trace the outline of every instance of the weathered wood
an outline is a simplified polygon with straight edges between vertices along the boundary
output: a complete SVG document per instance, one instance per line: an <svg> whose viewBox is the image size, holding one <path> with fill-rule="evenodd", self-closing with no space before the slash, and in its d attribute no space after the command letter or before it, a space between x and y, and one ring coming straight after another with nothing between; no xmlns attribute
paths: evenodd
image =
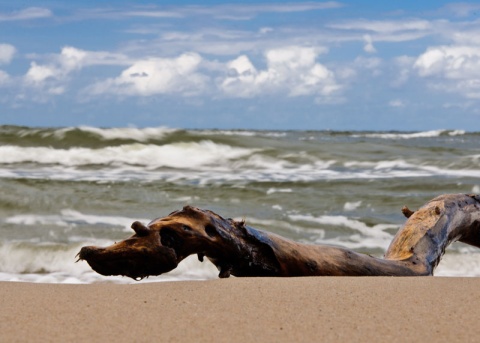
<svg viewBox="0 0 480 343"><path fill-rule="evenodd" d="M420 265L426 275L433 275L435 269L449 244L455 241L460 241L480 248L480 195L447 194L437 197L426 204L417 211L413 212L405 224L398 232L391 243L385 255L385 260L410 262L418 269Z"/></svg>
<svg viewBox="0 0 480 343"><path fill-rule="evenodd" d="M205 256L219 269L219 277L238 276L407 276L432 275L448 245L457 240L480 248L480 199L479 195L450 194L440 196L432 200L414 213L405 207L402 211L408 219L393 240L383 259L355 252L344 248L322 245L302 244L271 233L255 229L240 221L225 219L213 212L188 206L165 217L154 220L146 226L138 222L131 224L135 234L129 238L106 248L92 247L83 247L79 253L79 260L86 260L94 270L103 275L123 275L138 279L167 272L177 267L178 263L189 255L196 254L202 262Z"/></svg>

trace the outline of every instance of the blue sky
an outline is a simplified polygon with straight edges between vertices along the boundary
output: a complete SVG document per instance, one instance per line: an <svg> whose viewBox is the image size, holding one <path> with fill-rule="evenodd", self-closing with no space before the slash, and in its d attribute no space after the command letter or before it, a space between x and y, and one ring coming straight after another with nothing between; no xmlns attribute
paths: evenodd
<svg viewBox="0 0 480 343"><path fill-rule="evenodd" d="M0 124L40 126L166 126L179 128L311 129L354 130L415 130L458 129L480 132L480 4L472 2L420 1L342 1L276 2L172 1L153 2L139 1L0 1Z"/></svg>

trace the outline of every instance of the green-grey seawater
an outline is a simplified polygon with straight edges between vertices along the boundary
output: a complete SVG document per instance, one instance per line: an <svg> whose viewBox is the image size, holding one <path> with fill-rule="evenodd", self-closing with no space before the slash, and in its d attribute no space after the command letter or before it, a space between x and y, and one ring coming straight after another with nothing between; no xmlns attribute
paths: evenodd
<svg viewBox="0 0 480 343"><path fill-rule="evenodd" d="M381 256L404 220L400 210L404 204L414 209L437 195L445 193L480 193L480 134L460 131L396 132L275 131L180 130L165 128L95 128L91 127L39 128L0 126L0 280L19 280L41 282L132 282L128 279L119 277L107 278L96 274L83 262L75 264L75 255L82 245L107 245L130 235L129 225L136 220L147 222L154 218L163 216L188 204L212 210L225 217L244 218L250 226L267 230L304 242L340 245L363 252ZM458 244L451 247L436 275L480 276L480 253L477 249ZM217 272L211 264L188 259L176 272L148 280L200 279L216 277Z"/></svg>

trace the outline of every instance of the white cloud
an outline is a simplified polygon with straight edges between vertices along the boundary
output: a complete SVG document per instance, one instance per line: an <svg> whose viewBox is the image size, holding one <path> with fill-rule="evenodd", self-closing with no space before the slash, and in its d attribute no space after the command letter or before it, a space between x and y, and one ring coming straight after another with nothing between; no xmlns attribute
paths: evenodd
<svg viewBox="0 0 480 343"><path fill-rule="evenodd" d="M403 55L398 57L394 58L393 63L395 70L395 74L390 83L391 87L400 87L406 84L410 78L411 73L412 71L412 67L415 62L415 58L410 56Z"/></svg>
<svg viewBox="0 0 480 343"><path fill-rule="evenodd" d="M448 33L449 38L457 45L480 45L480 27L475 27L467 29L459 30L452 27Z"/></svg>
<svg viewBox="0 0 480 343"><path fill-rule="evenodd" d="M375 47L373 45L373 40L371 36L371 35L367 35L369 34L363 36L364 40L365 40L364 51L368 53L375 53L376 51Z"/></svg>
<svg viewBox="0 0 480 343"><path fill-rule="evenodd" d="M59 77L59 71L53 67L47 66L38 65L36 62L32 62L28 71L25 76L25 79L28 84L38 85L44 82L48 79L55 79Z"/></svg>
<svg viewBox="0 0 480 343"><path fill-rule="evenodd" d="M467 3L463 2L458 2L460 3L452 3L448 4L444 7L447 13L452 13L458 17L466 17L476 12L480 11L480 4Z"/></svg>
<svg viewBox="0 0 480 343"><path fill-rule="evenodd" d="M291 13L333 9L343 7L342 3L334 1L329 1L325 2L304 2L274 3L270 4L266 3L234 4L198 5L186 5L158 6L154 5L148 6L138 6L133 9L95 9L78 11L77 16L82 19L99 18L117 20L120 18L129 17L164 18L175 18L208 17L223 20L232 20L236 21L243 20L249 20L263 13Z"/></svg>
<svg viewBox="0 0 480 343"><path fill-rule="evenodd" d="M390 42L392 43L416 40L434 34L444 32L445 21L431 21L420 19L375 20L359 19L352 20L343 21L327 24L326 27L335 30L329 34L338 41L361 41L365 42L364 50L368 52L374 52L373 41L378 42Z"/></svg>
<svg viewBox="0 0 480 343"><path fill-rule="evenodd" d="M0 71L0 86L4 85L8 83L10 79L10 76L5 72L1 70Z"/></svg>
<svg viewBox="0 0 480 343"><path fill-rule="evenodd" d="M48 86L53 86L52 83L64 81L71 72L77 69L80 69L83 61L87 55L87 52L71 47L64 47L59 55L55 55L52 59L52 62L47 64L42 65L34 61L31 62L30 67L25 76L24 79L27 85L41 87L48 84ZM53 94L59 94L58 89L58 85L55 85L49 92ZM56 90L52 91L54 87Z"/></svg>
<svg viewBox="0 0 480 343"><path fill-rule="evenodd" d="M344 7L341 3L334 1L327 2L321 2L317 3L313 2L294 2L282 4L281 3L271 4L231 4L217 7L222 10L229 9L231 13L240 12L250 12L259 13L263 12L284 13L301 12L317 10L330 9Z"/></svg>
<svg viewBox="0 0 480 343"><path fill-rule="evenodd" d="M431 28L431 24L429 21L420 19L415 19L411 20L354 20L331 24L326 26L337 29L346 30L354 30L369 31L379 33L393 33L403 31L423 31L427 30Z"/></svg>
<svg viewBox="0 0 480 343"><path fill-rule="evenodd" d="M439 46L428 48L426 52L419 56L415 62L414 66L418 71L421 76L441 76L452 79L462 79L480 76L480 47L474 46Z"/></svg>
<svg viewBox="0 0 480 343"><path fill-rule="evenodd" d="M162 11L153 9L154 10L133 11L124 13L124 15L129 16L147 17L150 18L181 18L184 16L183 15L177 12L166 11Z"/></svg>
<svg viewBox="0 0 480 343"><path fill-rule="evenodd" d="M234 4L222 4L210 6L183 6L175 9L186 16L194 16L205 15L212 16L219 19L240 20L249 20L262 13L289 13L313 11L320 10L333 9L343 7L343 4L335 1L329 1L325 2L302 2L278 3L274 3L270 4L266 3Z"/></svg>
<svg viewBox="0 0 480 343"><path fill-rule="evenodd" d="M9 44L0 44L0 64L6 64L10 63L14 56L16 52L16 48L13 46Z"/></svg>
<svg viewBox="0 0 480 343"><path fill-rule="evenodd" d="M266 34L267 34L274 31L274 29L270 27L263 27L261 28L260 28L258 32L263 35Z"/></svg>
<svg viewBox="0 0 480 343"><path fill-rule="evenodd" d="M94 94L118 94L148 96L160 94L166 94L179 93L187 96L197 94L204 90L208 78L201 73L197 72L202 60L201 56L195 53L185 53L176 58L151 58L137 61L131 66L123 71L120 76L97 83L88 90Z"/></svg>
<svg viewBox="0 0 480 343"><path fill-rule="evenodd" d="M0 21L12 21L27 20L34 19L51 17L53 14L49 9L37 7L31 7L18 11L13 12L6 14L0 14Z"/></svg>
<svg viewBox="0 0 480 343"><path fill-rule="evenodd" d="M414 64L414 68L420 76L431 80L430 86L433 88L446 91L459 93L468 98L476 98L480 99L480 46L438 46L431 47L417 58Z"/></svg>
<svg viewBox="0 0 480 343"><path fill-rule="evenodd" d="M61 52L59 59L60 64L63 70L67 72L73 71L73 70L81 68L82 64L86 58L89 52L83 50L77 49L73 47L64 47Z"/></svg>
<svg viewBox="0 0 480 343"><path fill-rule="evenodd" d="M225 78L219 80L219 87L227 96L248 98L263 94L283 92L292 97L298 96L311 95L322 97L327 97L338 91L341 87L336 81L334 73L323 65L316 62L317 56L325 49L319 49L308 47L291 46L277 49L268 50L265 54L267 68L263 70L257 70L247 56L243 55L228 63L229 73Z"/></svg>
<svg viewBox="0 0 480 343"><path fill-rule="evenodd" d="M26 73L23 79L26 86L35 87L37 91L43 91L47 94L56 95L63 94L66 90L66 86L73 71L78 71L87 66L98 65L127 65L132 62L125 55L112 53L81 50L74 47L67 46L63 48L59 54L52 55L48 56L49 63L41 64L32 60L29 70Z"/></svg>
<svg viewBox="0 0 480 343"><path fill-rule="evenodd" d="M353 63L357 69L362 69L370 71L372 75L377 76L381 74L382 72L381 68L383 63L382 59L377 57L366 57L360 56L355 59Z"/></svg>

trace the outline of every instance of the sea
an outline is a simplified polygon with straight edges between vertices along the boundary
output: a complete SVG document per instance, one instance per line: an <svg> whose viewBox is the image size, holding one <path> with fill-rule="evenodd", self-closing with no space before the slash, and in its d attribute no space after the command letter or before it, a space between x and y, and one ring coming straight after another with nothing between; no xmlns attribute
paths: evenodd
<svg viewBox="0 0 480 343"><path fill-rule="evenodd" d="M97 274L83 261L76 263L76 255L83 245L106 246L132 235L131 223L138 220L145 223L188 205L212 210L222 216L245 220L248 225L306 243L334 245L381 257L397 231L405 221L400 209L405 205L414 210L436 196L446 193L480 193L480 133L455 130L441 130L418 132L204 130L189 130L161 127L139 128L100 128L87 126L50 128L0 126L0 281L17 281L51 283L133 283L137 281L122 276L108 277ZM437 276L480 276L480 249L455 242L448 250L436 272ZM140 282L217 279L218 271L209 261L199 262L196 257L188 257L172 272Z"/></svg>

